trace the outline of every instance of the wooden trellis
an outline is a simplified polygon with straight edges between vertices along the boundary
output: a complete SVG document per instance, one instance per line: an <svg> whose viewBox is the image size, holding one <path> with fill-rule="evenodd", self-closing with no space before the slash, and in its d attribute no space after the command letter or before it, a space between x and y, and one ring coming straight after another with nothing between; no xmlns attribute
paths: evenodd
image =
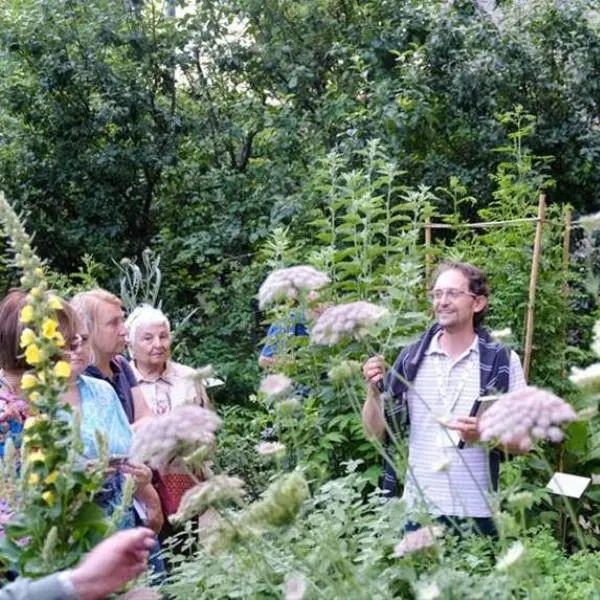
<svg viewBox="0 0 600 600"><path fill-rule="evenodd" d="M566 205L563 212L563 222L550 221L546 219L546 197L543 193L539 196L537 216L534 217L500 221L481 222L461 224L460 228L473 229L484 229L492 227L518 225L528 223L535 223L536 225L533 247L525 328L523 367L525 378L528 379L530 370L533 346L533 335L535 323L535 306L537 285L542 248L542 238L544 225L548 224L564 228L563 239L562 267L565 273L565 280L561 292L566 298L568 294L568 287L566 283L566 274L569 266L571 230L580 224L572 221L572 209ZM426 275L428 279L432 269L433 259L429 249L432 244L432 230L437 229L456 230L453 224L433 223L428 220L423 224L424 230L424 241L426 249L425 264Z"/></svg>

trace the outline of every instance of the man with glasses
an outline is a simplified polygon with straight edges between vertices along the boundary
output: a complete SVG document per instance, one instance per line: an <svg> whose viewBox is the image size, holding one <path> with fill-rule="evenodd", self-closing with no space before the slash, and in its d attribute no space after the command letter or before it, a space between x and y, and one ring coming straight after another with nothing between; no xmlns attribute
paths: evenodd
<svg viewBox="0 0 600 600"><path fill-rule="evenodd" d="M393 464L394 442L408 429L408 467L403 496L409 515L406 530L416 529L423 514L429 514L460 533L466 526L490 534L494 533L489 491L497 489L500 458L508 448L489 450L477 445L479 438L477 414L481 397L515 390L526 386L519 358L516 354L494 340L481 325L488 306L489 287L485 274L473 265L457 262L444 262L437 270L430 296L436 322L419 340L405 348L387 374L382 356L373 357L364 364L363 371L369 387L362 413L364 426L368 434L385 442L387 447L383 487L390 496L398 493L397 473Z"/></svg>

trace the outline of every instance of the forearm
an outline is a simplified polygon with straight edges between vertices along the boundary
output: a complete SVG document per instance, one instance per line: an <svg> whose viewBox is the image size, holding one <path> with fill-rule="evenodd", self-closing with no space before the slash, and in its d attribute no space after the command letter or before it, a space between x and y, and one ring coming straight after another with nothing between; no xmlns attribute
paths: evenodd
<svg viewBox="0 0 600 600"><path fill-rule="evenodd" d="M385 434L385 420L382 401L380 393L373 386L369 386L366 402L364 403L362 411L362 418L363 424L366 434L370 437L382 440Z"/></svg>

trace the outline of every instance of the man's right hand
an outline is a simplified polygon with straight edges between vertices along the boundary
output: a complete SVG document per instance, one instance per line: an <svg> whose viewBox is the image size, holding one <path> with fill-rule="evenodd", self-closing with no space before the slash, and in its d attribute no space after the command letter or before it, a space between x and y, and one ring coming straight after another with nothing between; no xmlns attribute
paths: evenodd
<svg viewBox="0 0 600 600"><path fill-rule="evenodd" d="M365 379L373 389L378 389L377 384L384 379L385 371L385 364L383 356L373 356L367 360L363 366L363 374Z"/></svg>

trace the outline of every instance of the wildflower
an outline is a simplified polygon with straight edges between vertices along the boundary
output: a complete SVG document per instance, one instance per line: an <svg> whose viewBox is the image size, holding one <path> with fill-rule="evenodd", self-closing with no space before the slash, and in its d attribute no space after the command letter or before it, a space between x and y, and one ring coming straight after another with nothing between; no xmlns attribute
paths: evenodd
<svg viewBox="0 0 600 600"><path fill-rule="evenodd" d="M260 391L269 397L284 396L287 392L291 391L292 385L292 380L286 376L281 374L272 374L263 379L260 385Z"/></svg>
<svg viewBox="0 0 600 600"><path fill-rule="evenodd" d="M260 523L272 526L283 526L292 522L309 494L308 485L301 471L294 471L278 479L267 488L263 495L262 499L252 504L243 518L250 523Z"/></svg>
<svg viewBox="0 0 600 600"><path fill-rule="evenodd" d="M365 301L359 301L354 303L332 306L323 312L312 329L311 334L311 341L316 344L331 345L338 343L345 337L363 338L369 328L389 313L386 309Z"/></svg>
<svg viewBox="0 0 600 600"><path fill-rule="evenodd" d="M34 403L38 402L41 398L41 394L38 391L34 391L29 394L29 400L33 403Z"/></svg>
<svg viewBox="0 0 600 600"><path fill-rule="evenodd" d="M27 431L31 429L48 418L44 415L39 415L37 416L31 416L26 419L23 427L24 431Z"/></svg>
<svg viewBox="0 0 600 600"><path fill-rule="evenodd" d="M288 416L296 412L301 406L300 402L297 397L292 397L279 401L275 407L281 416Z"/></svg>
<svg viewBox="0 0 600 600"><path fill-rule="evenodd" d="M328 284L330 280L328 276L311 266L302 265L283 269L276 270L269 275L260 287L258 294L260 308L263 309L272 304L278 300L288 298L297 298L301 290L308 291L320 289Z"/></svg>
<svg viewBox="0 0 600 600"><path fill-rule="evenodd" d="M177 513L170 517L170 521L174 523L182 523L200 514L207 508L216 504L222 504L226 502L232 502L241 503L244 492L243 488L244 484L243 480L225 475L217 475L195 486L186 492L182 497Z"/></svg>
<svg viewBox="0 0 600 600"><path fill-rule="evenodd" d="M27 363L31 365L35 365L42 361L43 356L42 352L36 344L31 344L26 348L25 355L25 359Z"/></svg>
<svg viewBox="0 0 600 600"><path fill-rule="evenodd" d="M408 554L414 553L431 548L436 544L436 539L443 536L444 530L443 526L426 526L406 534L399 544L395 545L393 557L402 557Z"/></svg>
<svg viewBox="0 0 600 600"><path fill-rule="evenodd" d="M571 406L559 397L547 391L534 387L527 388L504 395L484 413L479 422L479 428L482 441L500 440L504 445L515 446L524 451L528 450L536 439L548 439L554 442L560 441L563 436L560 426L577 419L577 415Z"/></svg>
<svg viewBox="0 0 600 600"><path fill-rule="evenodd" d="M45 457L44 453L40 450L37 450L30 453L29 454L27 458L27 462L31 464L38 462L42 462L41 463L45 462Z"/></svg>
<svg viewBox="0 0 600 600"><path fill-rule="evenodd" d="M57 347L62 347L65 345L65 341L63 336L61 332L60 331L56 331L52 339L52 340Z"/></svg>
<svg viewBox="0 0 600 600"><path fill-rule="evenodd" d="M220 418L212 411L195 405L181 405L164 415L159 416L147 421L134 432L132 446L132 456L140 462L147 462L151 468L160 469L174 458L190 454L203 445L211 447L215 441L215 433L221 422Z"/></svg>
<svg viewBox="0 0 600 600"><path fill-rule="evenodd" d="M30 290L30 295L35 299L40 298L42 294L41 288L35 287Z"/></svg>
<svg viewBox="0 0 600 600"><path fill-rule="evenodd" d="M30 373L25 373L21 379L21 388L25 390L29 390L34 387L39 383L36 377Z"/></svg>
<svg viewBox="0 0 600 600"><path fill-rule="evenodd" d="M63 306L61 300L55 295L50 295L47 300L47 304L50 309L57 310L62 310Z"/></svg>
<svg viewBox="0 0 600 600"><path fill-rule="evenodd" d="M302 577L297 575L293 575L286 578L284 586L284 600L302 600L306 592L307 586L306 580Z"/></svg>
<svg viewBox="0 0 600 600"><path fill-rule="evenodd" d="M34 313L33 308L31 305L27 305L22 308L20 315L20 322L24 323L28 323L32 321L33 319Z"/></svg>
<svg viewBox="0 0 600 600"><path fill-rule="evenodd" d="M22 332L20 338L20 348L24 348L36 342L37 338L34 331L29 328L25 328Z"/></svg>
<svg viewBox="0 0 600 600"><path fill-rule="evenodd" d="M39 382L37 378L31 374L27 373L22 376L21 381L21 389L26 390L31 389L37 386Z"/></svg>
<svg viewBox="0 0 600 600"><path fill-rule="evenodd" d="M67 361L61 360L55 364L54 368L54 372L57 377L66 379L70 377L71 373L71 369L70 365Z"/></svg>
<svg viewBox="0 0 600 600"><path fill-rule="evenodd" d="M509 549L504 556L500 558L496 564L496 569L500 571L504 571L508 569L522 558L525 553L525 548L521 542L518 541L513 543Z"/></svg>
<svg viewBox="0 0 600 600"><path fill-rule="evenodd" d="M34 486L38 484L40 480L39 474L35 473L31 473L28 478L28 484L32 486Z"/></svg>
<svg viewBox="0 0 600 600"><path fill-rule="evenodd" d="M53 339L57 331L58 326L58 322L54 319L50 318L44 318L42 325L42 333L43 337L49 340Z"/></svg>
<svg viewBox="0 0 600 600"><path fill-rule="evenodd" d="M285 449L285 445L278 442L262 442L255 447L259 455L263 456L276 455L284 453Z"/></svg>
<svg viewBox="0 0 600 600"><path fill-rule="evenodd" d="M424 583L417 586L416 592L416 596L417 600L434 600L438 598L441 594L440 590L436 582L431 582L429 583Z"/></svg>
<svg viewBox="0 0 600 600"><path fill-rule="evenodd" d="M55 484L58 478L58 473L57 471L53 471L52 473L47 476L44 480L44 481L47 485L51 485Z"/></svg>
<svg viewBox="0 0 600 600"><path fill-rule="evenodd" d="M334 382L342 382L351 378L361 373L362 366L358 361L350 360L345 360L338 364L331 367L328 373L329 379Z"/></svg>
<svg viewBox="0 0 600 600"><path fill-rule="evenodd" d="M49 505L47 506L51 506L54 504L55 500L55 494L51 491L47 491L43 493L42 494L42 499Z"/></svg>
<svg viewBox="0 0 600 600"><path fill-rule="evenodd" d="M579 369L575 367L572 368L569 380L578 387L584 391L593 392L600 390L600 363L596 363L583 369Z"/></svg>

